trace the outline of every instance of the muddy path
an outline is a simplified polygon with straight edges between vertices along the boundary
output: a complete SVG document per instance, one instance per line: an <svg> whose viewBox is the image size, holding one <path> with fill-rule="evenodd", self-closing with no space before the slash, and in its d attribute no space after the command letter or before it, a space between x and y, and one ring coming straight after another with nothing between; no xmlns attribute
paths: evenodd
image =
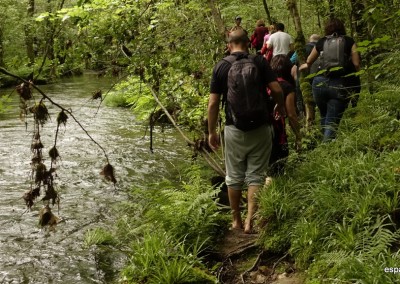
<svg viewBox="0 0 400 284"><path fill-rule="evenodd" d="M245 234L241 231L237 230L231 230L226 232L225 236L217 246L216 253L223 264L218 271L218 278L220 283L229 284L259 284L263 283L270 284L302 284L304 281L304 277L296 271L295 265L288 255L275 255L261 249L261 246L257 243L258 239L258 234Z"/></svg>

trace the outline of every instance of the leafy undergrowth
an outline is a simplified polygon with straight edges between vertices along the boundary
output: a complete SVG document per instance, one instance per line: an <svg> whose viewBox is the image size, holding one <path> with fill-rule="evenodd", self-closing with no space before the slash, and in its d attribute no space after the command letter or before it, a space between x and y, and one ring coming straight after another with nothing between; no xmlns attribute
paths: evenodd
<svg viewBox="0 0 400 284"><path fill-rule="evenodd" d="M120 276L122 283L218 283L215 274L204 263L205 251L211 249L224 228L223 224L227 224L226 217L221 212L215 195L219 192L211 186L209 181L203 180L201 171L197 166L187 168L180 185L173 184L169 181L151 185L146 189L134 189L131 194L131 198L124 205L119 205L118 212L120 219L113 232L95 230L87 232L85 244L89 246L95 245L99 250L109 251L111 246L115 250L122 250L127 260Z"/></svg>
<svg viewBox="0 0 400 284"><path fill-rule="evenodd" d="M313 150L298 156L292 156L288 164L288 169L284 176L276 179L270 187L262 191L259 197L260 204L259 215L262 223L266 224L262 231L260 242L265 249L278 253L289 252L295 260L298 268L307 272L307 283L397 283L400 274L395 274L400 265L400 121L399 113L400 103L398 97L399 87L390 86L374 94L362 93L358 106L347 111L340 126L338 138L333 142L319 145Z"/></svg>

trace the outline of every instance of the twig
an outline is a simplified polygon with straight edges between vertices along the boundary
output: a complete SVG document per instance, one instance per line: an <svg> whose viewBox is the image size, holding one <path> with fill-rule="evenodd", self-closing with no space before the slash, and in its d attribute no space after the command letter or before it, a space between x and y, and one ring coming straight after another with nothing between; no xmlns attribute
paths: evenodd
<svg viewBox="0 0 400 284"><path fill-rule="evenodd" d="M216 170L221 176L225 176L226 174L225 170L223 170L220 166L204 147L201 148L202 152L201 152L204 158L207 156L213 164L217 170Z"/></svg>
<svg viewBox="0 0 400 284"><path fill-rule="evenodd" d="M130 74L126 74L128 75L125 75L120 78L114 83L113 83L104 96L105 97L102 97L95 113L94 117L96 117L96 114L97 116L99 110L102 103L109 93L115 86L117 84L128 76Z"/></svg>
<svg viewBox="0 0 400 284"><path fill-rule="evenodd" d="M225 176L226 175L224 171L218 166L220 165L217 165L210 160L209 159L207 155L206 155L204 151L201 151L202 156L205 160L216 172L222 176Z"/></svg>
<svg viewBox="0 0 400 284"><path fill-rule="evenodd" d="M177 124L174 119L163 104L160 101L154 89L148 83L148 86L154 98L159 106L161 107L165 114L173 125L178 131L185 140L190 146L195 146L195 143L186 136Z"/></svg>
<svg viewBox="0 0 400 284"><path fill-rule="evenodd" d="M287 253L277 260L272 267L272 270L269 276L273 275L275 271L276 267L281 261L287 257L289 253L287 251Z"/></svg>
<svg viewBox="0 0 400 284"><path fill-rule="evenodd" d="M190 147L191 146L195 146L195 142L189 139L183 132L174 119L163 104L161 103L155 90L148 84L147 84L154 98L159 106L161 107L165 114L173 125L178 131ZM202 156L213 169L222 176L225 176L225 172L203 146L201 149Z"/></svg>
<svg viewBox="0 0 400 284"><path fill-rule="evenodd" d="M257 245L253 243L254 244L251 244L241 247L230 253L229 254L227 257L229 258L240 255L244 252L253 248L256 248L257 246Z"/></svg>
<svg viewBox="0 0 400 284"><path fill-rule="evenodd" d="M241 279L243 283L245 283L244 278L245 275L250 272L254 270L259 263L263 254L264 254L264 251L263 251L259 253L256 260L252 266L241 274Z"/></svg>

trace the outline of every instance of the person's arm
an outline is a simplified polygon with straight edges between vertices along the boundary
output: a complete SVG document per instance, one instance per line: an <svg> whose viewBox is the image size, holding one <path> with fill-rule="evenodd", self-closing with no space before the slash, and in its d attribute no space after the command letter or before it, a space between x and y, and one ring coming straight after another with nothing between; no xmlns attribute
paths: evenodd
<svg viewBox="0 0 400 284"><path fill-rule="evenodd" d="M356 44L353 44L351 51L351 59L354 66L357 72L360 71L361 66L360 65L360 56L358 50L357 52L357 48Z"/></svg>
<svg viewBox="0 0 400 284"><path fill-rule="evenodd" d="M319 56L319 54L316 48L317 47L314 47L311 52L306 61L306 63L302 64L299 68L299 70L302 70L307 69L316 61Z"/></svg>
<svg viewBox="0 0 400 284"><path fill-rule="evenodd" d="M298 118L296 110L295 94L294 92L290 92L286 97L285 102L285 104L287 116L289 120L289 124L294 133L296 137L295 142L295 146L297 152L301 149L301 134L300 129L301 127Z"/></svg>
<svg viewBox="0 0 400 284"><path fill-rule="evenodd" d="M271 36L270 36L266 44L267 44L267 49L272 49L273 47L273 45L271 40Z"/></svg>
<svg viewBox="0 0 400 284"><path fill-rule="evenodd" d="M266 43L265 43L262 48L260 53L263 55L266 54L267 50L268 50L267 45Z"/></svg>
<svg viewBox="0 0 400 284"><path fill-rule="evenodd" d="M276 103L275 110L276 111L278 112L280 116L286 116L286 113L284 99L283 91L280 85L277 81L273 81L268 84L268 88L270 89L272 98L273 98L275 103Z"/></svg>
<svg viewBox="0 0 400 284"><path fill-rule="evenodd" d="M208 126L209 136L208 138L209 142L209 146L214 150L218 149L220 143L219 139L219 135L217 133L216 128L217 130L217 125L219 109L220 99L220 95L213 93L211 93L209 98L208 109Z"/></svg>

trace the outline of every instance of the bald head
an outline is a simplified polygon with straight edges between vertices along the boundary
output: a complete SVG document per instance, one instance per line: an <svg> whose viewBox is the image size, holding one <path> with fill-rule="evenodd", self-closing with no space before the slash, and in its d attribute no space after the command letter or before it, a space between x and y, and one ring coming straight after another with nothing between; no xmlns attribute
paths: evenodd
<svg viewBox="0 0 400 284"><path fill-rule="evenodd" d="M242 29L237 29L239 30L232 31L229 35L228 41L230 44L239 45L244 45L246 46L248 44L249 40L247 33Z"/></svg>

